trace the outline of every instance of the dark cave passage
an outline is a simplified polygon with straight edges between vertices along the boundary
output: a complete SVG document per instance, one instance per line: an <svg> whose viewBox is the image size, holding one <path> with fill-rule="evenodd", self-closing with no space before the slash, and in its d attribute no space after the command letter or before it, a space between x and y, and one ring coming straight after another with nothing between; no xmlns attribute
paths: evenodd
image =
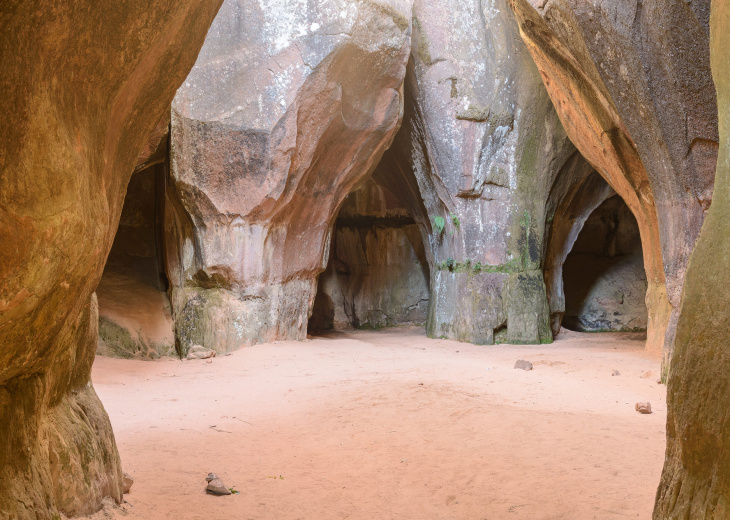
<svg viewBox="0 0 730 520"><path fill-rule="evenodd" d="M99 336L97 354L116 357L150 359L174 353L174 340L170 305L167 293L168 284L164 266L164 242L163 238L165 165L160 163L146 168L132 175L129 183L119 224L101 281L96 291L99 304Z"/></svg>
<svg viewBox="0 0 730 520"><path fill-rule="evenodd" d="M429 271L422 238L417 224L406 206L398 195L380 183L375 174L345 199L334 224L327 268L319 275L317 292L308 326L309 333L357 328L379 328L404 324L425 325L429 298Z"/></svg>
<svg viewBox="0 0 730 520"><path fill-rule="evenodd" d="M565 299L565 313L561 324L567 329L585 332L634 332L647 331L647 310L645 299L647 288L647 279L644 267L642 248L638 225L636 219L620 196L614 195L606 200L589 215L563 266L563 275Z"/></svg>

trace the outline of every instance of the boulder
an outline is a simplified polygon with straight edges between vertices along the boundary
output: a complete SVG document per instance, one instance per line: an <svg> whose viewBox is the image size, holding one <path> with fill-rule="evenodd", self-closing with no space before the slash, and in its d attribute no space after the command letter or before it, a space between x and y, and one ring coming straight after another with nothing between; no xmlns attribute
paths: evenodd
<svg viewBox="0 0 730 520"><path fill-rule="evenodd" d="M206 348L200 345L193 345L188 351L186 358L187 360L202 359L207 359L215 356L217 354L214 350Z"/></svg>

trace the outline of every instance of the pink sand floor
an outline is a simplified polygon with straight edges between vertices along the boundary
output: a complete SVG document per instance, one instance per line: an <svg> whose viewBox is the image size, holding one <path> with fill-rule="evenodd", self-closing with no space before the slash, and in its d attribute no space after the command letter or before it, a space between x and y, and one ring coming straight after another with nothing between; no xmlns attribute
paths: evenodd
<svg viewBox="0 0 730 520"><path fill-rule="evenodd" d="M96 358L92 380L111 418L124 468L136 481L123 506L108 506L93 518L201 520L236 519L515 519L649 519L663 462L665 445L666 388L658 384L659 359L645 352L641 341L630 335L566 333L550 346L481 346L426 338L420 328L399 328L384 331L337 333L303 342L281 342L259 345L207 361L158 360L153 362ZM205 475L212 471L241 493L223 498L204 494ZM641 416L633 409L636 401L651 401L654 414ZM534 371L513 370L516 359L531 360Z"/></svg>

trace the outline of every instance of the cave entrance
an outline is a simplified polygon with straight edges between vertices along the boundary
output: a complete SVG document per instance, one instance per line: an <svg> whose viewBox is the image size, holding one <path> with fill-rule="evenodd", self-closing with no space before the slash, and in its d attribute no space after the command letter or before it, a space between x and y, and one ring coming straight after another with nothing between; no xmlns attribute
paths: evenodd
<svg viewBox="0 0 730 520"><path fill-rule="evenodd" d="M647 289L647 278L644 267L642 246L638 224L633 214L620 196L614 194L601 203L587 218L563 266L563 277L565 300L565 311L561 325L570 330L584 332L645 332L647 327L647 309L645 301Z"/></svg>
<svg viewBox="0 0 730 520"><path fill-rule="evenodd" d="M130 179L118 228L101 280L96 292L99 306L99 336L97 354L125 358L153 359L165 355L174 355L174 338L170 302L167 294L168 282L165 274L163 228L164 217L165 163L158 163L134 173Z"/></svg>
<svg viewBox="0 0 730 520"><path fill-rule="evenodd" d="M398 188L392 185L388 187L377 170L372 176L346 197L335 220L330 245L330 255L325 271L320 274L312 313L308 323L308 333L316 334L331 330L374 329L407 324L425 326L428 308L430 275L421 232Z"/></svg>

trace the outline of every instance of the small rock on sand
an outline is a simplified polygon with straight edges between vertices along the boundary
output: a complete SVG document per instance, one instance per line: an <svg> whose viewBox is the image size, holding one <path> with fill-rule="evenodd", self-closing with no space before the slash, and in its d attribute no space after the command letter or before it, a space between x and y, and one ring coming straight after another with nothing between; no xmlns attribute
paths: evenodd
<svg viewBox="0 0 730 520"><path fill-rule="evenodd" d="M207 359L215 356L216 352L212 349L208 349L200 345L195 345L190 348L186 357L187 360L203 359Z"/></svg>
<svg viewBox="0 0 730 520"><path fill-rule="evenodd" d="M127 494L129 493L134 482L133 478L127 473L125 471L123 474L123 494Z"/></svg>
<svg viewBox="0 0 730 520"><path fill-rule="evenodd" d="M206 492L210 494L219 495L231 495L231 492L217 475L213 473L209 473L206 479L208 483L206 487Z"/></svg>
<svg viewBox="0 0 730 520"><path fill-rule="evenodd" d="M649 402L640 402L635 404L635 410L642 414L652 414L651 405Z"/></svg>
<svg viewBox="0 0 730 520"><path fill-rule="evenodd" d="M533 366L532 363L526 360L520 359L521 360L517 360L514 366L514 369L521 369L527 371L533 370Z"/></svg>
<svg viewBox="0 0 730 520"><path fill-rule="evenodd" d="M612 372L612 376L620 376L620 372L619 371L614 369Z"/></svg>

